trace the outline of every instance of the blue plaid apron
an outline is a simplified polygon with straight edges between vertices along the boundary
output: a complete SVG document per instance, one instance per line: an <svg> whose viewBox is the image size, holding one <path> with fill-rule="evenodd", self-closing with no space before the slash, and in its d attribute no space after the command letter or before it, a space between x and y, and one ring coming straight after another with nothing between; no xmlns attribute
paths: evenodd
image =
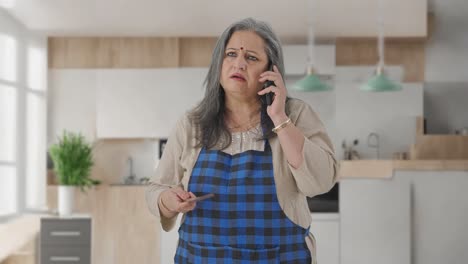
<svg viewBox="0 0 468 264"><path fill-rule="evenodd" d="M203 148L200 153L191 176L188 189L198 196L209 193L215 193L214 197L197 203L196 208L185 215L185 219L179 230L179 241L174 261L178 264L191 263L197 264L202 263L210 264L217 263L229 264L240 263L258 264L295 263L307 264L311 263L311 255L306 243L305 239L309 231L295 224L284 214L278 202L273 172L271 148L265 140L265 151L250 150L233 156L217 150L207 150Z"/></svg>

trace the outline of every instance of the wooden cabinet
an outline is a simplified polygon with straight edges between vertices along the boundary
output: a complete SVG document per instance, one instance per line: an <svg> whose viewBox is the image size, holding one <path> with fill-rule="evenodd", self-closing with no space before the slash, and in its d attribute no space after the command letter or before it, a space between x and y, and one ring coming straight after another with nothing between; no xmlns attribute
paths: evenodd
<svg viewBox="0 0 468 264"><path fill-rule="evenodd" d="M166 138L178 120L202 98L203 92L203 81L207 72L207 68L167 68L169 69L109 70L99 70L97 76L97 138Z"/></svg>
<svg viewBox="0 0 468 264"><path fill-rule="evenodd" d="M159 225L157 220L148 210L145 200L145 186L107 186L103 185L89 189L86 193L76 190L75 197L74 212L81 214L86 214L92 216L92 263L98 264L102 263L123 264L135 263L142 264L146 264L163 263L159 261ZM53 209L57 207L57 187L48 186L48 204L49 208Z"/></svg>

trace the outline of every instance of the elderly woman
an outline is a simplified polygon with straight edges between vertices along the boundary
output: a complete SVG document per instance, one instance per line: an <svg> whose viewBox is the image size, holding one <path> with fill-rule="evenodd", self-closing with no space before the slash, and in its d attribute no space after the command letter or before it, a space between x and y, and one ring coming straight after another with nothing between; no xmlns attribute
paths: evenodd
<svg viewBox="0 0 468 264"><path fill-rule="evenodd" d="M315 263L315 241L309 229L311 218L306 198L330 191L336 180L336 162L332 145L321 121L309 105L297 99L288 98L283 78L284 70L282 51L279 41L268 24L249 18L235 23L228 27L218 40L212 56L212 60L206 80L206 91L203 100L179 121L169 138L163 156L146 192L147 203L151 212L160 219L163 229L167 231L173 228L178 214L184 214L179 229L179 239L174 263ZM192 199L207 194L215 194L211 198L201 201ZM272 92L271 104L262 99ZM263 89L267 80L275 83Z"/></svg>

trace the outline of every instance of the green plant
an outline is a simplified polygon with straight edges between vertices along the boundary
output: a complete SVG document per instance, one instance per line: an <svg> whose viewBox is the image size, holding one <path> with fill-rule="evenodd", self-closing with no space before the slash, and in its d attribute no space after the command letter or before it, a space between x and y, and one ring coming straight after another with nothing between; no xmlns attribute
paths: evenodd
<svg viewBox="0 0 468 264"><path fill-rule="evenodd" d="M50 155L54 165L54 169L57 175L59 184L62 185L67 185L80 187L83 192L86 187L88 187L99 184L101 182L90 178L91 167L94 165L92 153L92 146L86 142L84 136L79 133L76 133L64 131L62 137L58 137L58 143L52 145L49 150Z"/></svg>

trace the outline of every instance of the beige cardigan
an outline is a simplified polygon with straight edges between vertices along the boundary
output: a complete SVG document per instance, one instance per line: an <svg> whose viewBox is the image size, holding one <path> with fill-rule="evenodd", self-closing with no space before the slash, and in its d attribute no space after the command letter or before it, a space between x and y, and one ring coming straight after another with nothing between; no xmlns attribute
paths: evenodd
<svg viewBox="0 0 468 264"><path fill-rule="evenodd" d="M291 221L304 228L308 228L311 223L311 215L307 203L306 196L312 197L329 191L336 181L337 165L332 144L319 117L305 102L297 99L289 99L286 106L289 111L289 116L295 126L301 130L305 137L303 152L304 161L299 168L295 169L288 163L277 137L269 139L273 158L273 169L279 204L286 215ZM176 217L169 219L160 214L157 202L162 191L175 186L182 186L186 191L192 171L198 158L201 148L195 148L195 130L186 115L177 124L171 134L165 147L163 155L146 191L146 199L150 212L160 219L162 227L165 231L171 230L175 223ZM315 247L309 243L314 243L312 235L308 243L310 247Z"/></svg>

